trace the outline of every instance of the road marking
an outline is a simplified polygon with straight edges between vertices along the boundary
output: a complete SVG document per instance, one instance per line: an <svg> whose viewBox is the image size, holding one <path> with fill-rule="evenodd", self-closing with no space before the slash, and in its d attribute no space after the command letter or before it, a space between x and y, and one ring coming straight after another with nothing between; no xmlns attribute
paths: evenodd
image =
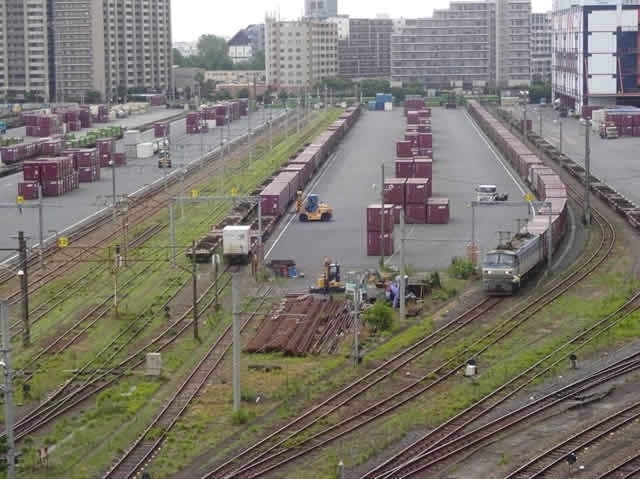
<svg viewBox="0 0 640 479"><path fill-rule="evenodd" d="M304 191L308 191L313 190L324 176L329 169L329 168L335 161L338 157L337 153L335 153L326 161L324 168L311 183L306 187ZM265 253L264 257L265 261L267 258L278 243L293 221L296 217L295 213L285 225L282 230L276 238L271 246L267 252ZM307 194L304 198L306 199L308 196Z"/></svg>

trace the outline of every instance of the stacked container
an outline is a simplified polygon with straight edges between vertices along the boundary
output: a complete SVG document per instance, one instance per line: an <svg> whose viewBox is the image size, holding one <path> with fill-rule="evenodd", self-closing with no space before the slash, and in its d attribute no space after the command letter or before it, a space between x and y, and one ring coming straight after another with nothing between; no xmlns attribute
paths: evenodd
<svg viewBox="0 0 640 479"><path fill-rule="evenodd" d="M101 138L96 140L96 147L98 151L99 161L101 167L108 167L111 160L112 156L115 151L115 138Z"/></svg>
<svg viewBox="0 0 640 479"><path fill-rule="evenodd" d="M379 204L373 204L368 207L366 213L367 217L367 256L379 256L383 254L387 256L393 255L393 240L394 206L390 204L381 205Z"/></svg>
<svg viewBox="0 0 640 479"><path fill-rule="evenodd" d="M449 202L448 198L438 198L432 197L427 200L427 224L448 224L450 217Z"/></svg>
<svg viewBox="0 0 640 479"><path fill-rule="evenodd" d="M79 149L74 152L76 169L78 172L79 178L79 182L92 182L100 180L100 165L98 151L96 147L91 149Z"/></svg>
<svg viewBox="0 0 640 479"><path fill-rule="evenodd" d="M95 122L100 123L107 123L109 120L109 109L107 105L102 104L97 106L96 110L96 114L92 116L92 120Z"/></svg>
<svg viewBox="0 0 640 479"><path fill-rule="evenodd" d="M24 182L19 183L18 188L18 193L26 199L37 199L38 185L41 185L43 196L59 196L78 187L79 175L74 169L74 165L72 156L60 156L51 158L41 158L37 160L25 161L23 165L23 170Z"/></svg>
<svg viewBox="0 0 640 479"><path fill-rule="evenodd" d="M409 224L425 224L427 221L427 201L432 195L431 178L408 178L406 183L405 222Z"/></svg>
<svg viewBox="0 0 640 479"><path fill-rule="evenodd" d="M79 113L78 118L80 122L81 128L91 128L93 123L92 115L91 114L90 107L82 105Z"/></svg>
<svg viewBox="0 0 640 479"><path fill-rule="evenodd" d="M162 138L168 136L170 131L170 123L168 122L160 122L154 124L154 137L157 138Z"/></svg>
<svg viewBox="0 0 640 479"><path fill-rule="evenodd" d="M192 134L199 133L200 131L201 120L201 116L200 112L189 112L186 117L186 134Z"/></svg>

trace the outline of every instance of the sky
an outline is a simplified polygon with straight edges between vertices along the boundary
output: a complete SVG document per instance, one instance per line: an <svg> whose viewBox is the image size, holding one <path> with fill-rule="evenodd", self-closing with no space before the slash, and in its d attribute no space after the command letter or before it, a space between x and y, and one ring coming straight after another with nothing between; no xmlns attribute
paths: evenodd
<svg viewBox="0 0 640 479"><path fill-rule="evenodd" d="M303 14L305 0L172 0L172 36L174 42L185 41L196 41L201 34L214 34L225 37L231 37L240 29L250 24L264 22L265 12L279 12L281 19L295 19ZM433 8L447 8L449 0L377 0L338 0L338 13L358 18L372 18L380 12L395 17L412 18L430 16ZM551 9L552 0L532 0L532 12L543 12Z"/></svg>

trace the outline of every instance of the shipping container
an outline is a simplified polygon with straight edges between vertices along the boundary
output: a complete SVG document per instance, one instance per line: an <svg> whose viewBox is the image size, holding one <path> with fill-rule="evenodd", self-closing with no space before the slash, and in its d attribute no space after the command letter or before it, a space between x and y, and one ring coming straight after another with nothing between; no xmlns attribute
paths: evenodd
<svg viewBox="0 0 640 479"><path fill-rule="evenodd" d="M427 178L411 178L406 180L406 204L425 204L432 194L432 189L431 180Z"/></svg>
<svg viewBox="0 0 640 479"><path fill-rule="evenodd" d="M372 204L367 207L367 231L380 231L383 226L385 232L391 232L393 229L393 204L384 204L384 211L382 211L382 206L379 204ZM384 216L384 226L382 223L382 216Z"/></svg>
<svg viewBox="0 0 640 479"><path fill-rule="evenodd" d="M386 178L384 181L384 202L389 204L398 205L404 205L405 201L405 186L406 178L402 177L403 178Z"/></svg>
<svg viewBox="0 0 640 479"><path fill-rule="evenodd" d="M413 157L412 149L412 145L410 141L398 141L396 144L396 156L402 158L406 158Z"/></svg>
<svg viewBox="0 0 640 479"><path fill-rule="evenodd" d="M432 197L427 200L427 224L448 224L450 217L449 198L436 198Z"/></svg>
<svg viewBox="0 0 640 479"><path fill-rule="evenodd" d="M271 183L260 193L261 211L263 216L281 216L286 212L290 199L289 184L285 183Z"/></svg>
<svg viewBox="0 0 640 479"><path fill-rule="evenodd" d="M407 203L405 207L405 224L425 224L427 217L427 206L425 203L419 204L413 204Z"/></svg>
<svg viewBox="0 0 640 479"><path fill-rule="evenodd" d="M40 162L36 161L23 161L23 177L25 182L38 181L40 180L41 176L40 166Z"/></svg>
<svg viewBox="0 0 640 479"><path fill-rule="evenodd" d="M414 176L414 163L413 159L399 158L395 160L395 173L396 177L403 178L410 178Z"/></svg>
<svg viewBox="0 0 640 479"><path fill-rule="evenodd" d="M18 183L18 195L23 197L24 200L33 200L39 198L39 182L35 181L26 181Z"/></svg>
<svg viewBox="0 0 640 479"><path fill-rule="evenodd" d="M427 178L431 180L432 176L433 160L430 158L420 156L414 158L414 176L417 178Z"/></svg>
<svg viewBox="0 0 640 479"><path fill-rule="evenodd" d="M393 253L393 239L391 231L383 234L377 231L368 231L366 239L367 241L367 256L380 256L383 252L385 256L391 256ZM384 253L382 250L382 245L384 245Z"/></svg>

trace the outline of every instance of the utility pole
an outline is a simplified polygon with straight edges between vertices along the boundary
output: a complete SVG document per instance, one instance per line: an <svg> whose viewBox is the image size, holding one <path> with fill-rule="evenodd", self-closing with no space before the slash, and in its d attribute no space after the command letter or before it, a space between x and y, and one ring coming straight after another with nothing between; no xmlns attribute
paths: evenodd
<svg viewBox="0 0 640 479"><path fill-rule="evenodd" d="M359 274L357 281L354 291L354 362L356 366L359 362L359 318L361 299L361 278Z"/></svg>
<svg viewBox="0 0 640 479"><path fill-rule="evenodd" d="M195 340L199 340L198 325L198 307L197 303L198 299L197 284L197 268L195 251L196 241L192 239L192 290L193 296L192 300L193 302L192 306L193 316L193 331Z"/></svg>
<svg viewBox="0 0 640 479"><path fill-rule="evenodd" d="M560 118L558 119L559 125L559 150L562 155L563 152L563 123Z"/></svg>
<svg viewBox="0 0 640 479"><path fill-rule="evenodd" d="M328 108L327 100L328 90L327 85L325 82L324 89L324 105L325 109Z"/></svg>
<svg viewBox="0 0 640 479"><path fill-rule="evenodd" d="M543 137L542 136L542 131L543 123L542 112L539 112L539 136Z"/></svg>
<svg viewBox="0 0 640 479"><path fill-rule="evenodd" d="M248 127L247 136L249 148L249 162L251 165L252 161L252 152L251 131L251 121L250 117L251 113L251 99L249 96L247 108L247 113Z"/></svg>
<svg viewBox="0 0 640 479"><path fill-rule="evenodd" d="M121 265L120 245L116 244L115 246L115 250L113 268L113 281L114 291L113 295L114 299L114 315L117 319L118 315L118 283L117 279L118 275L118 271Z"/></svg>
<svg viewBox="0 0 640 479"><path fill-rule="evenodd" d="M523 108L523 112L524 118L523 123L524 121L523 129L523 133L526 139L527 135L527 107L526 103L524 103Z"/></svg>
<svg viewBox="0 0 640 479"><path fill-rule="evenodd" d="M19 274L21 283L22 305L23 335L23 346L26 347L30 346L30 333L29 310L28 285L28 269L27 246L23 230L18 232L19 254L22 274Z"/></svg>
<svg viewBox="0 0 640 479"><path fill-rule="evenodd" d="M474 264L474 268L475 267L477 266L477 262L475 259L477 255L476 255L475 232L475 204L474 206L473 202L471 206L472 210L471 234L471 250L472 260Z"/></svg>
<svg viewBox="0 0 640 479"><path fill-rule="evenodd" d="M298 92L297 103L296 113L297 125L297 133L301 132L300 131L300 97Z"/></svg>
<svg viewBox="0 0 640 479"><path fill-rule="evenodd" d="M400 292L400 317L403 321L406 317L406 305L405 301L406 297L405 284L406 271L405 256L405 243L406 239L405 232L405 218L404 207L400 211L400 227L401 231L400 244L401 281L399 290Z"/></svg>
<svg viewBox="0 0 640 479"><path fill-rule="evenodd" d="M384 263L385 251L385 243L384 241L385 235L384 231L385 227L385 219L384 215L385 211L384 186L385 172L384 164L381 164L381 182L380 187L381 209L381 232L380 236L381 246L381 265L385 264Z"/></svg>
<svg viewBox="0 0 640 479"><path fill-rule="evenodd" d="M116 187L115 162L113 159L109 161L109 165L111 166L112 176L112 195L113 220L116 221L117 214L116 207L117 202L116 193Z"/></svg>
<svg viewBox="0 0 640 479"><path fill-rule="evenodd" d="M169 202L169 211L170 233L170 262L171 266L175 266L176 255L175 240L175 234L174 211L174 205L172 199Z"/></svg>
<svg viewBox="0 0 640 479"><path fill-rule="evenodd" d="M0 300L0 319L2 335L2 358L4 374L4 383L3 387L5 412L5 425L7 441L7 452L6 456L7 468L7 479L15 479L16 475L15 464L15 450L13 409L12 398L12 380L13 373L10 367L10 342L8 305L6 301Z"/></svg>
<svg viewBox="0 0 640 479"><path fill-rule="evenodd" d="M240 379L239 374L240 352L239 318L238 305L238 293L237 278L235 273L232 273L232 280L231 284L232 288L232 323L233 345L233 409L236 413L240 408Z"/></svg>
<svg viewBox="0 0 640 479"><path fill-rule="evenodd" d="M590 129L589 120L585 120L585 191L584 193L585 197L584 223L589 227L591 223L590 196Z"/></svg>
<svg viewBox="0 0 640 479"><path fill-rule="evenodd" d="M45 269L44 258L44 236L43 229L44 231L43 220L43 209L42 186L38 183L38 207L39 229L39 257L40 265L43 270Z"/></svg>

